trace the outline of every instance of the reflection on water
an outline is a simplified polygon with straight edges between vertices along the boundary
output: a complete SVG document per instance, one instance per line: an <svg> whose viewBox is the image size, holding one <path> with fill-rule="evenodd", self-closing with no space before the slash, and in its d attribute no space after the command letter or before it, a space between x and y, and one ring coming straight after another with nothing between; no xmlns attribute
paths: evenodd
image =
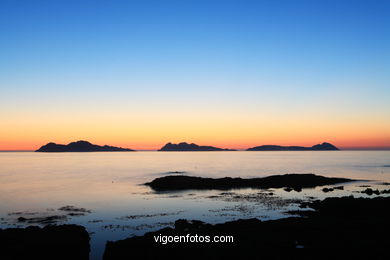
<svg viewBox="0 0 390 260"><path fill-rule="evenodd" d="M363 190L367 184L374 188L389 189L390 175L390 151L317 151L289 152L165 152L64 153L0 152L0 209L1 227L30 225L37 218L50 218L55 223L72 223L84 225L91 234L92 258L100 259L106 240L116 240L170 225L178 218L197 219L212 223L222 222L233 219L256 217L262 219L271 219L286 217L285 210L297 208L299 200L349 195L360 196L369 196L356 192ZM345 184L344 189L325 193L321 187L288 192L282 189L261 190L249 189L222 191L188 191L155 193L148 187L141 184L166 174L188 174L196 176L219 177L257 177L286 173L311 173L332 177L344 177L365 180L376 180L368 183L362 182ZM62 209L66 206L71 206L68 211ZM76 211L82 208L86 211Z"/></svg>

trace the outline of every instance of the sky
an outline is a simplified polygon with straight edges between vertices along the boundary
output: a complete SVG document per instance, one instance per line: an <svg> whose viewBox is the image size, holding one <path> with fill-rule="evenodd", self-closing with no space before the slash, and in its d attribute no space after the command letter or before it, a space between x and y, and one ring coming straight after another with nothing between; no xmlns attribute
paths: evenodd
<svg viewBox="0 0 390 260"><path fill-rule="evenodd" d="M253 1L239 0L147 1L42 1L0 0L0 150L33 150L48 142L65 143L78 140L86 140L101 145L106 144L137 149L157 149L169 142L194 142L198 144L240 149L266 144L293 145L312 145L326 141L345 148L390 148L390 1L367 0Z"/></svg>

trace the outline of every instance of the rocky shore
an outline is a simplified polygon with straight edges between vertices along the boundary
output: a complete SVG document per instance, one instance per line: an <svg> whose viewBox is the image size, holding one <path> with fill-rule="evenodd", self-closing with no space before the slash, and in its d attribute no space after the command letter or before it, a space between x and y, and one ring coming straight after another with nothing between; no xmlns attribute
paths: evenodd
<svg viewBox="0 0 390 260"><path fill-rule="evenodd" d="M378 197L373 199L346 197L341 198L328 198L322 201L315 201L301 206L313 209L291 212L305 217L291 217L269 221L261 221L257 219L239 220L213 225L198 221L176 220L174 228L165 228L157 231L115 242L107 242L104 256L104 260L137 258L150 259L160 259L194 257L221 258L238 256L242 259L333 259L390 259L390 251L386 249L390 243L390 198ZM201 236L234 236L234 243L169 243L165 244L154 241L156 236L186 236L187 234ZM314 249L316 250L294 250L298 248Z"/></svg>
<svg viewBox="0 0 390 260"><path fill-rule="evenodd" d="M107 260L118 259L156 259L197 257L210 259L214 257L218 259L236 256L242 259L254 258L269 259L364 259L390 259L390 253L387 249L390 242L390 197L357 198L351 197L331 198L301 203L301 210L286 213L297 217L287 217L283 219L262 221L255 218L249 219L242 219L214 225L195 220L187 220L181 219L176 221L174 227L167 227L156 231L114 242L107 242L103 258ZM42 228L35 226L24 228L11 228L0 230L0 259L89 259L89 235L84 227L75 225L49 225ZM206 242L195 242L169 243L156 242L155 237L176 236L209 236L212 242L214 236L231 236L234 240L226 243ZM310 250L295 250L300 248L305 248Z"/></svg>
<svg viewBox="0 0 390 260"><path fill-rule="evenodd" d="M37 226L32 226L25 228L16 228L0 229L0 243L1 247L0 254L0 259L4 260L13 259L66 259L85 260L89 259L89 255L90 247L89 242L90 238L88 233L84 227L76 225L61 225L57 226L53 225L49 225L42 228Z"/></svg>

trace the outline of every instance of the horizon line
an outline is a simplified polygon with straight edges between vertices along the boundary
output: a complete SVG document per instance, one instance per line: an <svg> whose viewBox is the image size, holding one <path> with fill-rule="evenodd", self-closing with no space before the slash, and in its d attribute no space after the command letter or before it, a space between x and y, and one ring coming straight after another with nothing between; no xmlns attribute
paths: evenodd
<svg viewBox="0 0 390 260"><path fill-rule="evenodd" d="M366 146L368 147L337 147L342 151L385 151L390 150L390 147L384 146L386 147L380 147L376 146L372 147L370 146ZM0 152L35 152L36 150L25 149L21 150L15 149L17 150L7 149L3 149L5 150L0 149ZM133 149L133 151L147 152L158 151L160 151L157 149L137 149L139 150ZM235 149L233 150L240 151L248 151L246 150L250 148L245 148L247 149ZM200 151L196 151L194 152L198 152ZM255 151L251 151L249 152L253 152ZM265 151L261 151L259 152L263 152ZM181 151L180 151L178 152L183 152ZM277 151L275 152L280 152L278 151Z"/></svg>

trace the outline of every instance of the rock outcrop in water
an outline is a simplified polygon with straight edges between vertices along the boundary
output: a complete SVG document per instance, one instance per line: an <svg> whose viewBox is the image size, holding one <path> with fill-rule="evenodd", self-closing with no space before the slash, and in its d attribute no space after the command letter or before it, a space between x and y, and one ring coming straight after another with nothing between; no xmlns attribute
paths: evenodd
<svg viewBox="0 0 390 260"><path fill-rule="evenodd" d="M289 146L269 145L264 145L251 148L247 149L247 151L322 151L339 150L337 147L329 143L325 142L324 143L315 145L311 147L295 146Z"/></svg>
<svg viewBox="0 0 390 260"><path fill-rule="evenodd" d="M233 149L226 149L210 146L200 146L196 144L192 143L191 144L184 142L178 144L168 143L159 150L157 151L236 151Z"/></svg>
<svg viewBox="0 0 390 260"><path fill-rule="evenodd" d="M304 211L305 218L291 217L277 220L263 221L256 219L240 220L213 225L198 221L177 220L173 229L169 227L157 231L115 242L107 242L104 256L104 260L123 259L161 259L184 258L188 256L200 258L205 256L209 259L231 259L233 255L239 259L390 259L390 252L388 248L390 241L390 206L390 198L358 199L351 197L331 198L307 204L316 211ZM199 242L202 235L203 240L208 235L211 241L216 236L233 236L233 242L220 243L212 242ZM185 241L187 234L196 242L169 242L163 245L162 241L167 241L169 236ZM293 250L297 248L306 248L315 250ZM155 241L160 238L160 242Z"/></svg>
<svg viewBox="0 0 390 260"><path fill-rule="evenodd" d="M249 179L227 177L223 178L207 178L181 175L167 176L157 178L150 182L145 184L158 191L169 190L202 189L220 189L243 188L280 188L287 187L296 190L326 185L331 185L341 183L354 181L355 180L344 178L332 178L310 174L286 174L284 175L276 175L260 178L247 178Z"/></svg>
<svg viewBox="0 0 390 260"><path fill-rule="evenodd" d="M78 141L76 142L72 142L66 145L63 144L49 143L39 148L36 152L108 152L129 151L133 151L135 150L125 148L110 146L107 145L101 146L93 144L87 141Z"/></svg>
<svg viewBox="0 0 390 260"><path fill-rule="evenodd" d="M54 226L50 225L43 228L32 226L25 228L11 228L0 230L0 244L1 248L0 253L0 259L64 259L88 260L90 248L89 243L90 238L88 233L84 227L75 225L66 225Z"/></svg>

